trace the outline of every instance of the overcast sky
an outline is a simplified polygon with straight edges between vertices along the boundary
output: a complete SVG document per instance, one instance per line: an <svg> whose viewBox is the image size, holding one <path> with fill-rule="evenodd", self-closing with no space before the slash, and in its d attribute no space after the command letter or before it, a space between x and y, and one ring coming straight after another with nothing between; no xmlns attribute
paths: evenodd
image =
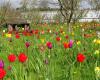
<svg viewBox="0 0 100 80"><path fill-rule="evenodd" d="M19 7L20 3L21 0L10 0L11 3L13 7ZM82 7L86 8L90 8L90 7L86 1L84 0L83 1L81 4ZM47 0L52 3L57 3L59 1L57 0ZM54 8L55 7L59 7L51 4L48 5L52 8L53 7ZM1 4L5 1L10 1L8 0L0 0L0 4ZM43 1L41 0L36 0L39 1Z"/></svg>

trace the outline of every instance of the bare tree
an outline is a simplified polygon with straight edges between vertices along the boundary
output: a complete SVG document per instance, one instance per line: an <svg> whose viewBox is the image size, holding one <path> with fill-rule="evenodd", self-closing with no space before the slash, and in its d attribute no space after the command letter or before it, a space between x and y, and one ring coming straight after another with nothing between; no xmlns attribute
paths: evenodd
<svg viewBox="0 0 100 80"><path fill-rule="evenodd" d="M29 1L30 0L21 0L20 4L21 6L22 11L26 11L28 7Z"/></svg>
<svg viewBox="0 0 100 80"><path fill-rule="evenodd" d="M91 8L96 10L100 10L100 0L88 0L88 2L91 6Z"/></svg>
<svg viewBox="0 0 100 80"><path fill-rule="evenodd" d="M21 16L20 13L21 12L16 11L15 8L12 7L10 1L10 0L9 1L5 1L0 7L0 18L1 16L0 21L0 25L4 24L9 21L12 21L17 18Z"/></svg>
<svg viewBox="0 0 100 80"><path fill-rule="evenodd" d="M70 23L73 22L75 23L79 18L83 16L84 10L81 10L80 7L81 0L58 0L60 8L60 10L61 14L64 16L64 20L65 18L69 31L68 29L69 33L72 29L72 28ZM84 13L84 15L85 15L85 14Z"/></svg>
<svg viewBox="0 0 100 80"><path fill-rule="evenodd" d="M2 24L5 20L6 14L9 8L10 10L11 7L10 0L8 2L4 2L0 7L0 18L1 16L0 20L0 24Z"/></svg>

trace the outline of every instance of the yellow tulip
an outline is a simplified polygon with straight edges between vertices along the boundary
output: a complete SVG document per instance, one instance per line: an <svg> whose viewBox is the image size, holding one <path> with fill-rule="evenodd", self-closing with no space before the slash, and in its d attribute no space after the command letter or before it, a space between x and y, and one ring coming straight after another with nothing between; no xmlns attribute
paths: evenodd
<svg viewBox="0 0 100 80"><path fill-rule="evenodd" d="M97 40L95 39L93 40L94 44Z"/></svg>
<svg viewBox="0 0 100 80"><path fill-rule="evenodd" d="M100 78L100 67L95 67L95 71L97 78Z"/></svg>
<svg viewBox="0 0 100 80"><path fill-rule="evenodd" d="M44 43L45 39L41 39L41 42Z"/></svg>
<svg viewBox="0 0 100 80"><path fill-rule="evenodd" d="M8 34L9 39L11 36L11 34Z"/></svg>
<svg viewBox="0 0 100 80"><path fill-rule="evenodd" d="M95 72L100 72L100 67L95 67Z"/></svg>
<svg viewBox="0 0 100 80"><path fill-rule="evenodd" d="M93 42L97 44L100 44L100 40L98 39L99 40L94 39Z"/></svg>
<svg viewBox="0 0 100 80"><path fill-rule="evenodd" d="M96 43L99 44L100 44L100 40L97 40Z"/></svg>
<svg viewBox="0 0 100 80"><path fill-rule="evenodd" d="M82 43L79 41L76 42L77 46L78 45Z"/></svg>
<svg viewBox="0 0 100 80"><path fill-rule="evenodd" d="M65 32L61 33L65 36L66 35Z"/></svg>
<svg viewBox="0 0 100 80"><path fill-rule="evenodd" d="M70 33L72 34L72 36L76 35L73 33L75 32Z"/></svg>
<svg viewBox="0 0 100 80"><path fill-rule="evenodd" d="M6 34L6 38L7 37L11 38L11 34Z"/></svg>
<svg viewBox="0 0 100 80"><path fill-rule="evenodd" d="M94 53L94 54L99 55L100 51L98 50L97 49Z"/></svg>

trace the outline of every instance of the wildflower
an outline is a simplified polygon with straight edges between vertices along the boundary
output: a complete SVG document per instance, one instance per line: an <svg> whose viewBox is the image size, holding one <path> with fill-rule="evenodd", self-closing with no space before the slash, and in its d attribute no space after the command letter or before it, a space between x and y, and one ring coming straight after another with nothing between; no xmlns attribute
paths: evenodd
<svg viewBox="0 0 100 80"><path fill-rule="evenodd" d="M97 78L100 78L100 67L95 67L95 73Z"/></svg>
<svg viewBox="0 0 100 80"><path fill-rule="evenodd" d="M16 58L17 57L13 54L10 54L8 57L9 62L15 62Z"/></svg>
<svg viewBox="0 0 100 80"><path fill-rule="evenodd" d="M84 63L85 57L82 53L81 53L80 52L77 56L77 61L82 63L83 61Z"/></svg>
<svg viewBox="0 0 100 80"><path fill-rule="evenodd" d="M71 34L73 37L75 35L73 31Z"/></svg>
<svg viewBox="0 0 100 80"><path fill-rule="evenodd" d="M25 43L26 48L28 48L30 45L30 43L28 42Z"/></svg>
<svg viewBox="0 0 100 80"><path fill-rule="evenodd" d="M3 33L5 33L5 30L3 30Z"/></svg>
<svg viewBox="0 0 100 80"><path fill-rule="evenodd" d="M94 38L93 43L98 44L100 44L100 40L99 39L95 39Z"/></svg>
<svg viewBox="0 0 100 80"><path fill-rule="evenodd" d="M4 68L4 64L3 60L0 60L0 68Z"/></svg>
<svg viewBox="0 0 100 80"><path fill-rule="evenodd" d="M73 40L70 40L69 43L69 47L72 48L73 44Z"/></svg>
<svg viewBox="0 0 100 80"><path fill-rule="evenodd" d="M24 28L21 29L24 30Z"/></svg>
<svg viewBox="0 0 100 80"><path fill-rule="evenodd" d="M49 49L53 48L52 47L52 43L51 42L47 42L46 44Z"/></svg>
<svg viewBox="0 0 100 80"><path fill-rule="evenodd" d="M67 40L69 38L67 34L65 37Z"/></svg>
<svg viewBox="0 0 100 80"><path fill-rule="evenodd" d="M83 27L82 31L84 32L85 31Z"/></svg>
<svg viewBox="0 0 100 80"><path fill-rule="evenodd" d="M65 35L65 32L63 30L62 34Z"/></svg>
<svg viewBox="0 0 100 80"><path fill-rule="evenodd" d="M81 44L81 41L77 41L76 44L79 45Z"/></svg>
<svg viewBox="0 0 100 80"><path fill-rule="evenodd" d="M6 73L6 71L4 69L0 68L0 79L3 79L5 77Z"/></svg>
<svg viewBox="0 0 100 80"><path fill-rule="evenodd" d="M27 55L26 57L25 53L20 53L18 57L18 58L21 63L24 63L27 59Z"/></svg>
<svg viewBox="0 0 100 80"><path fill-rule="evenodd" d="M27 32L25 31L24 31L21 33L25 36L27 36Z"/></svg>
<svg viewBox="0 0 100 80"><path fill-rule="evenodd" d="M64 41L63 45L65 49L69 48L69 43L65 42Z"/></svg>
<svg viewBox="0 0 100 80"><path fill-rule="evenodd" d="M62 39L60 37L56 37L56 41L60 41Z"/></svg>
<svg viewBox="0 0 100 80"><path fill-rule="evenodd" d="M52 33L51 29L49 32L50 33Z"/></svg>
<svg viewBox="0 0 100 80"><path fill-rule="evenodd" d="M93 41L95 44L96 40L96 39L94 39Z"/></svg>
<svg viewBox="0 0 100 80"><path fill-rule="evenodd" d="M100 51L98 50L97 49L94 53L94 54L99 55Z"/></svg>
<svg viewBox="0 0 100 80"><path fill-rule="evenodd" d="M41 32L41 34L44 34L45 33L43 29Z"/></svg>
<svg viewBox="0 0 100 80"><path fill-rule="evenodd" d="M19 36L21 35L17 34L15 35L16 39L19 39L21 37Z"/></svg>
<svg viewBox="0 0 100 80"><path fill-rule="evenodd" d="M35 34L38 34L39 32L39 30L35 30Z"/></svg>
<svg viewBox="0 0 100 80"><path fill-rule="evenodd" d="M11 38L11 34L6 34L6 37Z"/></svg>
<svg viewBox="0 0 100 80"><path fill-rule="evenodd" d="M99 72L100 71L100 67L95 67L95 72Z"/></svg>
<svg viewBox="0 0 100 80"><path fill-rule="evenodd" d="M52 33L52 32L49 28L48 31L47 29L48 33Z"/></svg>
<svg viewBox="0 0 100 80"><path fill-rule="evenodd" d="M44 43L45 39L41 38L43 39L40 39L42 43Z"/></svg>
<svg viewBox="0 0 100 80"><path fill-rule="evenodd" d="M95 42L98 44L100 44L100 40L99 39Z"/></svg>

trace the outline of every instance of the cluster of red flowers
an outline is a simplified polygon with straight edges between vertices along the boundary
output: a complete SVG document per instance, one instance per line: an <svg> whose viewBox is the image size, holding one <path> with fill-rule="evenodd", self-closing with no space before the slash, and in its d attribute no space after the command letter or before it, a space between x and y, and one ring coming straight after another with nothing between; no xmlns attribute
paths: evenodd
<svg viewBox="0 0 100 80"><path fill-rule="evenodd" d="M71 39L68 43L66 42L63 43L63 45L65 49L70 48L72 48L73 44L73 41Z"/></svg>
<svg viewBox="0 0 100 80"><path fill-rule="evenodd" d="M39 32L39 30L32 30L33 35L34 34L38 34Z"/></svg>
<svg viewBox="0 0 100 80"><path fill-rule="evenodd" d="M0 61L0 80L1 80L5 77L6 73L6 71L2 68L4 68L4 64L3 61ZM19 62L23 63L26 62L27 58L28 58L26 54L25 56L25 53L20 53L18 56L18 58ZM15 62L17 58L16 55L12 54L8 55L8 58L9 62L13 63L14 62ZM8 70L11 70L11 66L8 66Z"/></svg>
<svg viewBox="0 0 100 80"><path fill-rule="evenodd" d="M27 59L27 55L24 54L26 53L20 53L18 57L19 62L24 63ZM8 57L9 62L15 62L17 58L16 55L12 54L11 53Z"/></svg>

